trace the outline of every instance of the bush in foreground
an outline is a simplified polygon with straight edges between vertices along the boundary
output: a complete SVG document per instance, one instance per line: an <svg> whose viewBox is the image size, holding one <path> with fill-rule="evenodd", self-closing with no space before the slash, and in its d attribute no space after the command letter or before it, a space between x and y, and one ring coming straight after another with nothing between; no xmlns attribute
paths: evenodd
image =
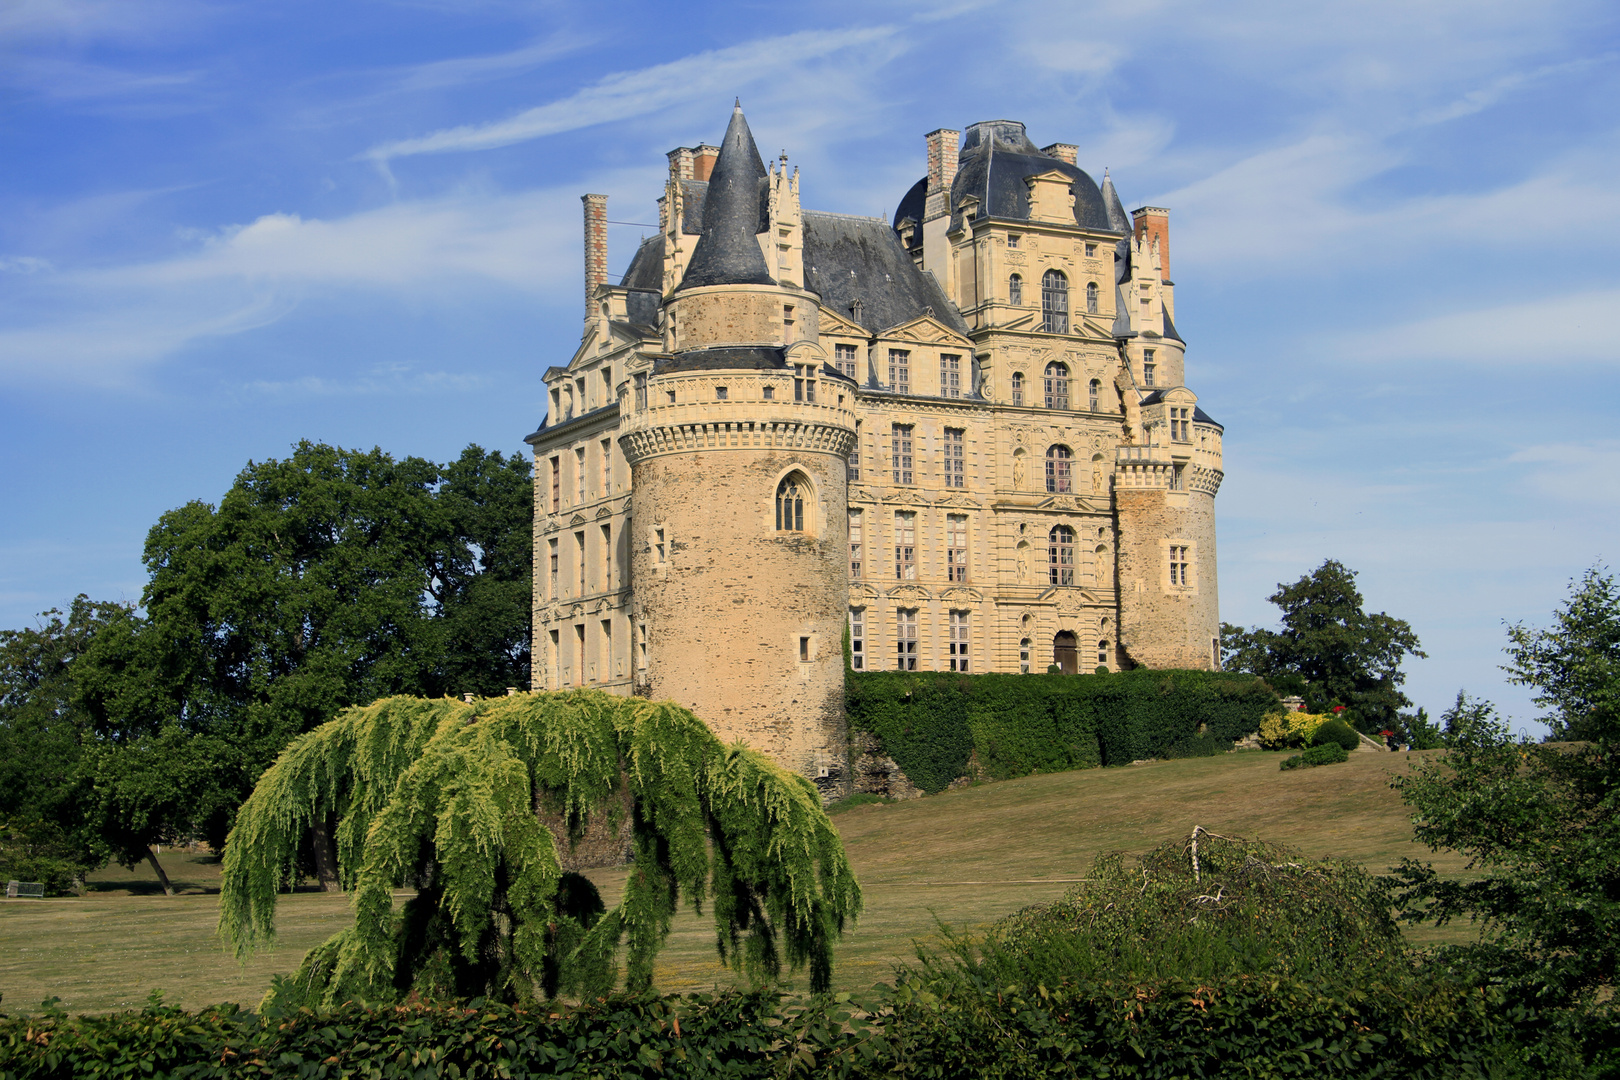
<svg viewBox="0 0 1620 1080"><path fill-rule="evenodd" d="M1360 746L1360 737L1356 730L1347 722L1336 717L1317 728L1310 741L1312 747L1335 744L1347 751L1353 751Z"/></svg>

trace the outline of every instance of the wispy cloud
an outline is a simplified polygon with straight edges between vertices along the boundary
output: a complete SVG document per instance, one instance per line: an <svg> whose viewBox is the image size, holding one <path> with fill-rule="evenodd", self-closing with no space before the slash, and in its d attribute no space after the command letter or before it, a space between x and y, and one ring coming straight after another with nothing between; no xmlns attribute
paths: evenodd
<svg viewBox="0 0 1620 1080"><path fill-rule="evenodd" d="M1464 366L1517 365L1529 372L1539 369L1601 366L1620 368L1620 287L1570 293L1552 292L1531 301L1456 311L1402 324L1344 335L1325 344L1324 357L1354 364L1397 364L1413 361Z"/></svg>
<svg viewBox="0 0 1620 1080"><path fill-rule="evenodd" d="M896 32L891 26L830 31L806 31L697 54L641 70L613 74L566 98L531 108L499 121L448 128L419 137L383 143L360 156L381 162L406 156L494 149L565 131L652 113L679 102L708 97L746 87L762 77L856 47L889 41Z"/></svg>
<svg viewBox="0 0 1620 1080"><path fill-rule="evenodd" d="M417 371L402 365L381 365L364 374L350 379L311 375L289 380L255 380L244 385L243 391L249 395L278 398L327 398L469 393L488 389L489 378L478 374L437 371Z"/></svg>

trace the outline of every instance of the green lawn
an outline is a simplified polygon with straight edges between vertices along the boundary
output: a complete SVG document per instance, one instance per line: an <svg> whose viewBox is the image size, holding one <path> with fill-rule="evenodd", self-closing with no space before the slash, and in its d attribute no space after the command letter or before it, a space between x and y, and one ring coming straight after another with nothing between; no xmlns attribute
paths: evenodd
<svg viewBox="0 0 1620 1080"><path fill-rule="evenodd" d="M1413 841L1405 809L1388 785L1390 771L1406 768L1406 755L1356 753L1343 765L1279 773L1276 753L1242 754L1046 775L969 788L911 802L858 807L835 817L866 899L866 913L840 948L834 979L843 989L871 985L912 956L912 942L932 937L936 918L954 927L978 927L1025 905L1057 898L1102 852L1146 849L1166 839L1185 837L1196 824L1214 832L1286 843L1313 855L1339 855L1380 871L1407 855L1427 857ZM0 1010L28 1010L53 994L70 1010L96 1012L137 1005L156 987L172 1002L191 1006L221 1001L257 1002L273 973L293 970L306 950L349 922L344 896L307 892L284 897L277 917L282 945L242 966L223 953L214 935L219 870L212 857L166 851L163 864L183 895L163 897L149 868L104 871L83 899L0 902ZM686 990L731 983L716 959L712 923L684 910L660 959L656 979L661 990ZM611 905L624 881L623 869L591 873ZM1460 859L1435 858L1444 871L1461 872ZM1445 935L1452 940L1468 933L1461 927ZM1431 930L1415 940L1438 940Z"/></svg>

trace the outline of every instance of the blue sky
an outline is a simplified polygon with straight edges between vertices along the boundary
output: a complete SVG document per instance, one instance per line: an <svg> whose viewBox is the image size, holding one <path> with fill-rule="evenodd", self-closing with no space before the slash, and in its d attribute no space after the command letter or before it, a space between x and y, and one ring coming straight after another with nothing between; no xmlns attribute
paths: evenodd
<svg viewBox="0 0 1620 1080"><path fill-rule="evenodd" d="M1218 500L1223 618L1271 624L1267 594L1332 556L1357 570L1369 606L1410 620L1430 655L1409 665L1409 693L1435 713L1461 688L1495 699L1522 725L1536 710L1499 673L1504 620L1546 623L1572 576L1615 555L1620 513L1620 109L1620 8L1599 2L1131 3L710 5L453 2L227 4L185 0L0 0L0 438L6 463L0 531L0 626L20 626L75 594L138 600L143 536L160 514L191 499L217 500L246 461L284 455L300 437L448 460L469 442L514 452L543 415L542 370L572 353L581 314L580 193L607 192L614 221L654 222L668 148L717 139L739 94L764 153L786 150L801 170L807 207L886 215L924 168L924 132L999 117L1025 120L1036 143L1071 142L1094 177L1109 167L1127 205L1167 205L1190 385L1226 429L1227 479ZM609 269L622 271L642 228L613 227Z"/></svg>

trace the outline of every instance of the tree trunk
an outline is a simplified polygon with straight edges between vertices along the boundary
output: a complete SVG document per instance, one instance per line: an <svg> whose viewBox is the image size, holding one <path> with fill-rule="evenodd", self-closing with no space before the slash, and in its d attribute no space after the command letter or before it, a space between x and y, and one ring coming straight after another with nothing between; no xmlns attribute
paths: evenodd
<svg viewBox="0 0 1620 1080"><path fill-rule="evenodd" d="M165 895L170 896L175 895L173 888L165 872L151 846L146 846L146 858L155 872L163 888Z"/></svg>
<svg viewBox="0 0 1620 1080"><path fill-rule="evenodd" d="M311 827L311 836L317 880L322 891L329 892L341 891L341 884L337 868L337 862L327 817L323 815L316 818Z"/></svg>

